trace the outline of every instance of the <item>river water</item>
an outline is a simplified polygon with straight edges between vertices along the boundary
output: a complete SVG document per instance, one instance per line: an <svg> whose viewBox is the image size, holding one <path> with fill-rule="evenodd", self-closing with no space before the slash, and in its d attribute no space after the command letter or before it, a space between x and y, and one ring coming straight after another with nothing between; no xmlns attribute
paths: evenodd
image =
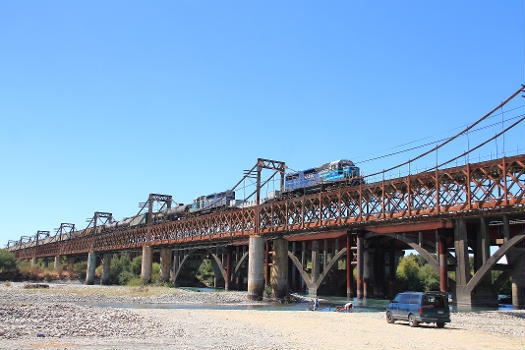
<svg viewBox="0 0 525 350"><path fill-rule="evenodd" d="M276 311L312 311L313 307L312 302L288 303L266 302L260 302L237 304L141 304L91 304L92 306L101 307L129 308L140 309L189 309L220 310L253 310ZM390 300L386 299L364 299L358 300L354 298L352 301L354 308L353 312L384 312ZM337 308L342 306L348 302L347 297L327 296L319 296L320 306L317 312L335 312ZM479 312L491 310L513 310L512 305L504 304L500 304L498 308L482 308L480 307L472 308L472 312ZM181 287L181 289L197 292L220 292L225 291L222 289L205 288L191 287ZM457 312L456 307L451 305L451 312Z"/></svg>

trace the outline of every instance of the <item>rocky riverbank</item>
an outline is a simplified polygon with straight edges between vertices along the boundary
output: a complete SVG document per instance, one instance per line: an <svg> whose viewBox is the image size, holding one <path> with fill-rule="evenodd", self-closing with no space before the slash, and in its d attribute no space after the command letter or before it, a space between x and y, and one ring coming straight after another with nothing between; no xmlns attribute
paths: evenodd
<svg viewBox="0 0 525 350"><path fill-rule="evenodd" d="M117 286L84 285L76 283L49 283L49 288L23 288L28 284L19 282L13 282L9 286L5 283L0 284L1 301L10 302L44 303L48 302L98 305L161 304L250 304L246 297L246 292L240 291L198 292L181 289L152 286L143 286L137 287Z"/></svg>
<svg viewBox="0 0 525 350"><path fill-rule="evenodd" d="M0 349L32 349L37 348L66 349L196 349L340 349L353 347L363 349L426 349L430 348L479 349L517 349L525 347L525 311L496 311L476 313L460 313L452 315L452 322L443 329L438 329L433 325L423 325L417 328L411 328L405 323L387 324L382 312L337 313L332 312L231 310L213 310L200 308L204 304L252 304L246 298L246 292L199 292L159 287L146 287L88 286L77 284L50 284L50 288L38 289L25 289L23 283L15 283L10 285L0 284ZM162 304L200 304L191 309L170 309L146 308L134 309L91 306L98 305Z"/></svg>

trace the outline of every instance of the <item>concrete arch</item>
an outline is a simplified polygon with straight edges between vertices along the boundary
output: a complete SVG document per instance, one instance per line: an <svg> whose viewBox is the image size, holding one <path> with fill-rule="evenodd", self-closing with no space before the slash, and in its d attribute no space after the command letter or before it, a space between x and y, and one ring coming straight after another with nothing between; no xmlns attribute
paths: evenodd
<svg viewBox="0 0 525 350"><path fill-rule="evenodd" d="M468 292L472 292L474 289L480 282L483 278L509 250L519 243L524 239L525 239L525 235L518 235L513 237L504 243L486 262L474 275L469 281L466 286Z"/></svg>
<svg viewBox="0 0 525 350"><path fill-rule="evenodd" d="M243 254L235 266L235 267L232 274L231 278L233 279L233 277L237 275L244 261L248 257L249 253L248 251L247 251L243 253Z"/></svg>
<svg viewBox="0 0 525 350"><path fill-rule="evenodd" d="M389 238L396 239L408 245L412 249L417 251L424 259L438 274L440 273L438 260L431 255L430 252L418 244L410 240L402 234L389 234L371 233L367 233L365 237L366 239L376 237L384 237ZM456 283L454 279L447 277L448 290L455 294L455 289ZM447 253L447 258L455 261L455 258L449 253Z"/></svg>
<svg viewBox="0 0 525 350"><path fill-rule="evenodd" d="M182 260L179 264L178 268L174 271L173 279L173 283L175 283L176 282L178 277L184 266L184 265L190 256L193 254L194 250L190 250L188 254L184 255L183 259Z"/></svg>
<svg viewBox="0 0 525 350"><path fill-rule="evenodd" d="M224 281L228 280L227 279L227 273L222 263L221 259L214 253L210 253L210 254L213 258L215 261Z"/></svg>
<svg viewBox="0 0 525 350"><path fill-rule="evenodd" d="M431 266L439 274L439 263L436 258L435 258L424 248L418 244L410 240L406 237L401 234L388 234L370 233L366 233L365 239L377 237L388 237L399 240L407 245L412 249L417 251Z"/></svg>
<svg viewBox="0 0 525 350"><path fill-rule="evenodd" d="M337 261L347 253L346 248L341 248L332 258L324 268L322 272L316 280L312 280L294 253L288 251L288 256L298 270L306 285L309 291L309 294L316 294L318 289L326 277Z"/></svg>

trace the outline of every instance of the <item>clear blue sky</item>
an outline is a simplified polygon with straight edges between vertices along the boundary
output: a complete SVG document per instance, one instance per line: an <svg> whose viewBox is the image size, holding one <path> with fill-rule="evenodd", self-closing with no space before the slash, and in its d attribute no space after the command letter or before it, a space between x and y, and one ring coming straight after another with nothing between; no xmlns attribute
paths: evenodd
<svg viewBox="0 0 525 350"><path fill-rule="evenodd" d="M117 218L133 215L150 192L173 194L177 201L188 202L198 195L224 190L232 186L259 156L282 160L295 170L342 158L355 159L381 154L394 146L423 137L443 136L447 131L474 121L517 89L525 78L524 1L339 1L319 2L297 1L186 1L121 1L1 1L0 6L0 200L0 247L21 235L32 235L39 229L54 229L61 221L80 224L96 210L113 212Z"/></svg>

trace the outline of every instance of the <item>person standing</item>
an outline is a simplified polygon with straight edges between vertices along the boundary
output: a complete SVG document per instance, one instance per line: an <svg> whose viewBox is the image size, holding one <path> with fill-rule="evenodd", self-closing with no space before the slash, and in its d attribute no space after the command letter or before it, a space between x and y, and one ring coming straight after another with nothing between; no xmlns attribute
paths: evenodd
<svg viewBox="0 0 525 350"><path fill-rule="evenodd" d="M319 308L319 300L320 299L316 298L313 303L313 311L317 311Z"/></svg>

